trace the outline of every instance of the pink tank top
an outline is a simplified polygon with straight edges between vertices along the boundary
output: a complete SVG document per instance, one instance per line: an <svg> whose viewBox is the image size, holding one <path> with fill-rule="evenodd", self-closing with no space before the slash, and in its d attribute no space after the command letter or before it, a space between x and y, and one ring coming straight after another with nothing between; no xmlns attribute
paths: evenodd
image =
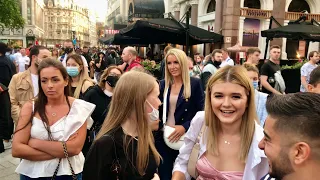
<svg viewBox="0 0 320 180"><path fill-rule="evenodd" d="M227 171L219 171L213 167L205 156L204 155L197 161L196 168L197 170L199 175L197 178L197 180L242 180L243 176L243 172Z"/></svg>

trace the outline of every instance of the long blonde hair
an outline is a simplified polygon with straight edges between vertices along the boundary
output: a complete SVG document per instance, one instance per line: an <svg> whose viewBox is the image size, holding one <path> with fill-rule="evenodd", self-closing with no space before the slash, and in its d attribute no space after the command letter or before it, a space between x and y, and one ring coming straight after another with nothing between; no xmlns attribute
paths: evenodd
<svg viewBox="0 0 320 180"><path fill-rule="evenodd" d="M221 126L220 121L214 113L212 109L211 98L213 85L219 83L225 83L227 82L240 85L240 86L244 87L247 93L247 107L243 115L240 128L241 140L239 158L242 162L246 161L250 148L254 133L255 129L255 122L259 123L257 119L255 103L255 99L254 90L252 83L247 75L247 71L241 66L226 66L216 71L218 72L209 79L206 90L205 109L205 122L208 127L207 144L207 150L217 156L219 155L218 148L218 135L221 130Z"/></svg>
<svg viewBox="0 0 320 180"><path fill-rule="evenodd" d="M88 81L94 84L94 82L85 71L84 68L86 68L83 64L82 57L80 55L76 54L72 54L67 57L66 62L67 63L70 58L71 60L71 58L75 60L77 64L79 64L81 71L80 69L79 77L79 81L77 86L73 95L73 97L78 99L82 90L82 87L85 81ZM72 82L72 78L70 76L70 78Z"/></svg>
<svg viewBox="0 0 320 180"><path fill-rule="evenodd" d="M190 79L188 64L188 58L185 53L185 52L179 49L174 48L169 50L165 58L165 89L168 88L169 88L169 86L173 84L173 80L174 80L168 69L167 60L168 56L172 55L175 56L180 66L182 79L184 87L183 94L183 95L185 99L190 98L191 94L191 90Z"/></svg>
<svg viewBox="0 0 320 180"><path fill-rule="evenodd" d="M149 125L147 112L145 110L146 101L148 94L152 92L156 84L156 79L150 75L142 72L135 71L131 71L122 75L118 81L116 86L114 92L110 105L110 109L106 118L97 136L96 140L100 139L104 135L111 132L120 127L122 123L129 119L131 114L135 112L135 120L132 119L132 121L136 121L138 136L138 140L137 157L136 166L138 171L140 175L144 174L149 161L149 150L150 148L158 165L159 165L160 161L160 155L155 148L153 136L151 129ZM124 148L128 153L128 147L129 143L124 142Z"/></svg>

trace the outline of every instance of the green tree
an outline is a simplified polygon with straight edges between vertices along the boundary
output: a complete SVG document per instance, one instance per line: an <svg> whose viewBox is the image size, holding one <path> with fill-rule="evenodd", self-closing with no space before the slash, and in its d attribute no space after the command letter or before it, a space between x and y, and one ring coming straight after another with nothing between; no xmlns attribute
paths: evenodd
<svg viewBox="0 0 320 180"><path fill-rule="evenodd" d="M23 28L25 22L21 14L20 9L20 0L0 0L0 31L1 31L5 28L16 29Z"/></svg>

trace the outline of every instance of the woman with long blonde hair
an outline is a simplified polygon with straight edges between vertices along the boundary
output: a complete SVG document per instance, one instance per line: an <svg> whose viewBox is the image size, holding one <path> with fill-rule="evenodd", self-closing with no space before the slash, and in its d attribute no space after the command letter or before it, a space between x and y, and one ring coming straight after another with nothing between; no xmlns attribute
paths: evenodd
<svg viewBox="0 0 320 180"><path fill-rule="evenodd" d="M166 106L163 105L160 109L161 120L160 127L156 134L156 146L163 159L163 163L160 165L159 170L160 179L171 179L173 166L174 161L179 153L178 148L172 149L168 144L168 140L175 145L183 143L183 136L189 128L191 120L197 112L203 110L204 98L204 91L202 88L201 80L198 78L190 77L187 55L181 50L173 48L169 50L165 58L165 79L160 82L160 99ZM162 116L165 112L166 116ZM165 126L163 125L165 121Z"/></svg>
<svg viewBox="0 0 320 180"><path fill-rule="evenodd" d="M132 71L126 73L120 77L114 89L109 111L107 117L102 126L96 138L87 155L83 175L83 180L128 179L144 179L149 180L154 178L158 166L160 162L160 156L155 147L152 132L149 124L154 121L159 119L158 109L161 103L159 99L159 86L155 78L145 73L136 71Z"/></svg>
<svg viewBox="0 0 320 180"><path fill-rule="evenodd" d="M200 139L200 148L196 163L191 167L200 175L194 178L201 179L214 179L237 180L243 179L258 180L268 173L268 162L266 156L258 147L259 142L263 137L263 130L258 123L255 106L255 98L254 89L245 69L240 66L227 66L220 69L208 82L206 90L205 111L198 112L193 119L185 138L184 145L180 151L173 170L173 179L190 179L188 168L188 161L194 145L197 141L199 134L202 135Z"/></svg>
<svg viewBox="0 0 320 180"><path fill-rule="evenodd" d="M83 98L83 95L89 87L94 85L94 83L92 79L90 78L88 74L85 70L86 67L84 65L80 55L76 54L71 54L73 55L69 55L66 60L66 68L68 73L70 77L71 83L71 93L74 98L81 99Z"/></svg>

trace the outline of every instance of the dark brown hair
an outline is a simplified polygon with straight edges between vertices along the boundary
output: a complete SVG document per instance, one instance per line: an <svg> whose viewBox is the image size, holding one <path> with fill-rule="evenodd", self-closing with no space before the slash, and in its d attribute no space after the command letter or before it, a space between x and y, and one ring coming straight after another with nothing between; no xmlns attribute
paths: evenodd
<svg viewBox="0 0 320 180"><path fill-rule="evenodd" d="M313 85L315 88L320 82L320 66L317 67L313 70L312 71L310 74L310 77L309 84Z"/></svg>
<svg viewBox="0 0 320 180"><path fill-rule="evenodd" d="M121 73L122 75L123 73L123 71L119 68L116 66L109 66L108 68L104 70L100 78L100 83L99 81L98 86L102 89L106 88L105 87L105 80L109 75L112 70L115 69L119 70Z"/></svg>
<svg viewBox="0 0 320 180"><path fill-rule="evenodd" d="M274 45L270 47L270 50L275 49L281 49L279 45Z"/></svg>
<svg viewBox="0 0 320 180"><path fill-rule="evenodd" d="M319 54L318 53L320 52L316 51L311 51L308 56L309 61L310 59L310 58L314 57L315 53Z"/></svg>
<svg viewBox="0 0 320 180"><path fill-rule="evenodd" d="M70 91L70 80L69 82L68 79L69 77L67 72L65 68L61 62L56 60L57 59L50 58L46 58L41 61L38 68L39 79L38 81L39 91L38 95L36 99L34 99L34 110L32 114L31 115L29 122L22 128L16 131L15 133L20 130L25 128L28 124L32 122L34 115L38 112L39 115L48 133L49 140L53 140L53 138L50 129L48 118L46 114L45 107L45 106L48 102L47 97L41 87L41 74L40 74L43 69L51 67L57 68L60 72L64 80L68 80L68 85L64 87L64 95L66 99L68 105L70 110L71 105L68 98Z"/></svg>
<svg viewBox="0 0 320 180"><path fill-rule="evenodd" d="M319 134L320 124L319 118L320 116L320 94L306 92L304 93L299 93L283 95L273 95L267 99L266 108L268 113L271 117L275 119L274 130L279 133L293 135L299 137L299 141L304 141L310 144L316 141L319 142L320 138L320 132ZM290 139L295 139L294 137ZM317 146L319 147L319 143Z"/></svg>
<svg viewBox="0 0 320 180"><path fill-rule="evenodd" d="M216 53L222 53L222 50L220 49L217 49L213 50L213 51L211 55L213 57L214 57Z"/></svg>
<svg viewBox="0 0 320 180"><path fill-rule="evenodd" d="M256 47L251 47L253 48L248 48L247 52L247 56L251 54L254 54L256 52L261 53L261 50L260 49Z"/></svg>
<svg viewBox="0 0 320 180"><path fill-rule="evenodd" d="M47 49L46 47L37 45L35 47L34 45L31 49L30 47L29 60L30 58L29 66L31 66L32 60L32 56L38 56L40 52L40 50Z"/></svg>

